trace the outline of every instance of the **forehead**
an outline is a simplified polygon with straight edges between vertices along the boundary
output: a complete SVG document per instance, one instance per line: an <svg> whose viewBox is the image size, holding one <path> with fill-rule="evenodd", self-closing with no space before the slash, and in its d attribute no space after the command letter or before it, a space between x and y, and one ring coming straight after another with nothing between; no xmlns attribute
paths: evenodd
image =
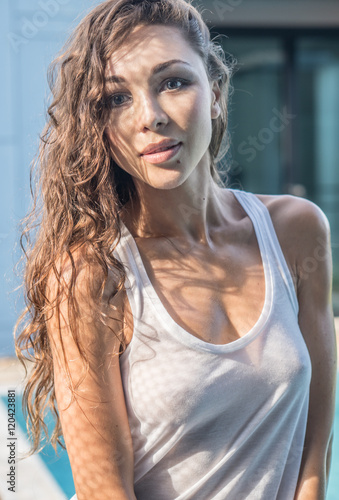
<svg viewBox="0 0 339 500"><path fill-rule="evenodd" d="M163 62L170 59L180 59L196 66L201 59L197 52L193 49L180 29L174 26L156 25L142 25L135 27L125 40L114 52L108 61L107 70L107 75L112 75L124 70L139 68L144 65L148 66Z"/></svg>

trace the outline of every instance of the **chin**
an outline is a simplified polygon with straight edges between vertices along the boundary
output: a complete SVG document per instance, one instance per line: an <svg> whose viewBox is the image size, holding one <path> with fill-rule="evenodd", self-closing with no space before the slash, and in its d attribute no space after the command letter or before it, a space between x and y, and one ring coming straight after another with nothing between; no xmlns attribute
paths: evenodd
<svg viewBox="0 0 339 500"><path fill-rule="evenodd" d="M169 170L165 170L160 172L158 171L154 177L144 180L148 185L156 189L166 190L170 190L178 187L182 185L185 181L187 177L184 173L180 171Z"/></svg>

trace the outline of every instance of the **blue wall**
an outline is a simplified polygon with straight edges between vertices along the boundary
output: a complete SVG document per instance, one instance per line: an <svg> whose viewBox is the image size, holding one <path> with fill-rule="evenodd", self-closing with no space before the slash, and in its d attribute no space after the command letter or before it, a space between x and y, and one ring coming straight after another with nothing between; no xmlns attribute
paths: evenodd
<svg viewBox="0 0 339 500"><path fill-rule="evenodd" d="M0 356L14 354L12 331L16 318L23 306L19 293L13 291L20 283L12 271L20 255L18 247L19 234L18 227L20 219L25 215L30 205L29 176L30 164L37 149L39 134L45 122L45 106L48 90L46 77L48 65L62 46L73 26L75 26L84 13L99 2L94 0L1 0L0 9L0 64L1 68L0 89L1 108L0 123L0 156L2 177L0 199Z"/></svg>

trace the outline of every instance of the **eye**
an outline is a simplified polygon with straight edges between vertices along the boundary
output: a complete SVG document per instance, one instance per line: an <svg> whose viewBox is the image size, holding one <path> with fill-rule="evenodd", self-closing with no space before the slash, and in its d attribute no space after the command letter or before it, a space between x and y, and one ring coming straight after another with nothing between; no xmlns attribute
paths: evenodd
<svg viewBox="0 0 339 500"><path fill-rule="evenodd" d="M166 88L167 86L167 90L177 90L187 86L190 83L180 78L170 78L172 79L168 79L165 83Z"/></svg>
<svg viewBox="0 0 339 500"><path fill-rule="evenodd" d="M129 97L123 94L114 94L107 97L107 105L112 108L116 107L120 107L127 102L123 99Z"/></svg>

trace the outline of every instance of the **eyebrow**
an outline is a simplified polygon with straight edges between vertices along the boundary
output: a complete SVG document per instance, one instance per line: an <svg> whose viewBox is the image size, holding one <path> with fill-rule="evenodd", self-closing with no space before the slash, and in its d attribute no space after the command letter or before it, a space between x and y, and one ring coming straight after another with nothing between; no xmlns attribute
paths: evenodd
<svg viewBox="0 0 339 500"><path fill-rule="evenodd" d="M152 75L158 74L166 69L171 65L179 63L187 65L191 67L192 66L188 63L179 59L173 59L157 65L153 67L151 71ZM127 81L121 76L115 75L111 75L107 77L106 76L105 81L109 83L124 83Z"/></svg>

